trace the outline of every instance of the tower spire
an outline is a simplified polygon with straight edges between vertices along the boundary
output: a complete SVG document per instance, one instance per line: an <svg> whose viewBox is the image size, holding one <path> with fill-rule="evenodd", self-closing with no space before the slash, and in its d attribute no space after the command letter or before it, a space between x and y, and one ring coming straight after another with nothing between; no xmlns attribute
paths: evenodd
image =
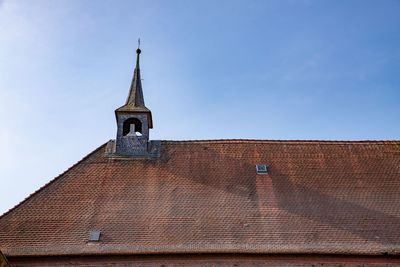
<svg viewBox="0 0 400 267"><path fill-rule="evenodd" d="M133 79L132 80L130 89L125 105L128 105L136 107L145 107L145 103L144 102L142 86L141 81L140 66L139 64L141 51L139 47L138 47L136 51L136 65L134 71ZM139 39L139 43L140 45L140 41Z"/></svg>
<svg viewBox="0 0 400 267"><path fill-rule="evenodd" d="M136 156L140 157L145 156L149 156L150 154L152 144L149 140L149 129L153 128L151 111L145 106L142 87L141 79L140 66L139 66L141 50L140 49L140 40L138 40L138 47L136 51L136 64L128 96L124 105L114 111L115 112L117 123L117 135L115 149L115 154L126 156Z"/></svg>
<svg viewBox="0 0 400 267"><path fill-rule="evenodd" d="M152 128L152 121L151 112L145 105L141 80L140 63L140 56L141 52L140 45L140 38L138 41L138 47L136 50L136 65L134 71L132 80L128 95L126 101L124 105L116 110L116 112L130 112L143 113L147 113L149 120L149 127Z"/></svg>

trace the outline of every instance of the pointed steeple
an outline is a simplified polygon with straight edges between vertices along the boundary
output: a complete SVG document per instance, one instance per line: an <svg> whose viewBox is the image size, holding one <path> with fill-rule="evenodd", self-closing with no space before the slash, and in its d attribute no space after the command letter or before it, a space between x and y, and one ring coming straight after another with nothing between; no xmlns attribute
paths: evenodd
<svg viewBox="0 0 400 267"><path fill-rule="evenodd" d="M152 120L151 111L145 106L142 87L140 69L140 63L139 65L141 50L139 47L136 51L136 64L128 96L124 105L119 108L115 111L116 113L123 112L145 113L148 115L149 123L149 128L152 128ZM139 43L140 45L140 40Z"/></svg>
<svg viewBox="0 0 400 267"><path fill-rule="evenodd" d="M115 110L117 125L117 133L115 145L115 154L120 156L139 157L148 157L154 154L154 148L153 143L155 142L149 140L149 129L153 128L152 121L152 115L150 110L145 106L141 81L140 68L139 64L141 51L139 47L136 51L136 64L128 96L124 105L121 107Z"/></svg>
<svg viewBox="0 0 400 267"><path fill-rule="evenodd" d="M139 47L136 51L137 55L136 60L136 66L135 66L133 78L131 84L130 90L125 105L128 105L136 107L145 107L142 88L140 70L140 64L139 66L140 56L141 51Z"/></svg>

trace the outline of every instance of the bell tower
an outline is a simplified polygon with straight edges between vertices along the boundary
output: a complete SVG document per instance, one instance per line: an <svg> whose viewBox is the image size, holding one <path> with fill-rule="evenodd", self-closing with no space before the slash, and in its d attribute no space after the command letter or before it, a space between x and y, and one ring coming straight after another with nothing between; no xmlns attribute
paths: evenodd
<svg viewBox="0 0 400 267"><path fill-rule="evenodd" d="M124 105L114 111L115 112L117 123L117 134L115 148L115 154L122 156L135 156L139 157L148 156L151 149L149 139L149 129L153 128L151 111L146 107L144 101L141 81L140 68L139 64L141 51L139 47L136 51L136 64L131 85L127 99Z"/></svg>

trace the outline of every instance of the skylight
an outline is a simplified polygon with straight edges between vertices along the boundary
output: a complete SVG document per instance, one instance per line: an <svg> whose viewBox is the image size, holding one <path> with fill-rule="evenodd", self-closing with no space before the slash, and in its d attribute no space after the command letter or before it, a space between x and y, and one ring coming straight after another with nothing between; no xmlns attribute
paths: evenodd
<svg viewBox="0 0 400 267"><path fill-rule="evenodd" d="M101 232L97 230L91 230L89 233L89 241L99 241Z"/></svg>
<svg viewBox="0 0 400 267"><path fill-rule="evenodd" d="M256 170L257 174L267 174L268 172L267 165L263 164L257 164L256 166Z"/></svg>

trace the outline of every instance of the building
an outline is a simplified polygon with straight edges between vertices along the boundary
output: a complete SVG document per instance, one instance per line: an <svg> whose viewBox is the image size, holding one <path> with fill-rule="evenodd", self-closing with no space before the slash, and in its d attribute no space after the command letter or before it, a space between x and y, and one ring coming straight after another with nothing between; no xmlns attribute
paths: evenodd
<svg viewBox="0 0 400 267"><path fill-rule="evenodd" d="M115 111L117 123L117 138L104 144L0 217L0 248L12 266L53 266L66 265L89 266L260 266L400 266L400 141L296 141L240 140L150 141L149 131L153 126L151 111L145 106L140 76L139 57L141 52L138 48L136 66L126 104Z"/></svg>
<svg viewBox="0 0 400 267"><path fill-rule="evenodd" d="M5 257L1 251L0 252L0 267L8 267L10 266L7 259Z"/></svg>

